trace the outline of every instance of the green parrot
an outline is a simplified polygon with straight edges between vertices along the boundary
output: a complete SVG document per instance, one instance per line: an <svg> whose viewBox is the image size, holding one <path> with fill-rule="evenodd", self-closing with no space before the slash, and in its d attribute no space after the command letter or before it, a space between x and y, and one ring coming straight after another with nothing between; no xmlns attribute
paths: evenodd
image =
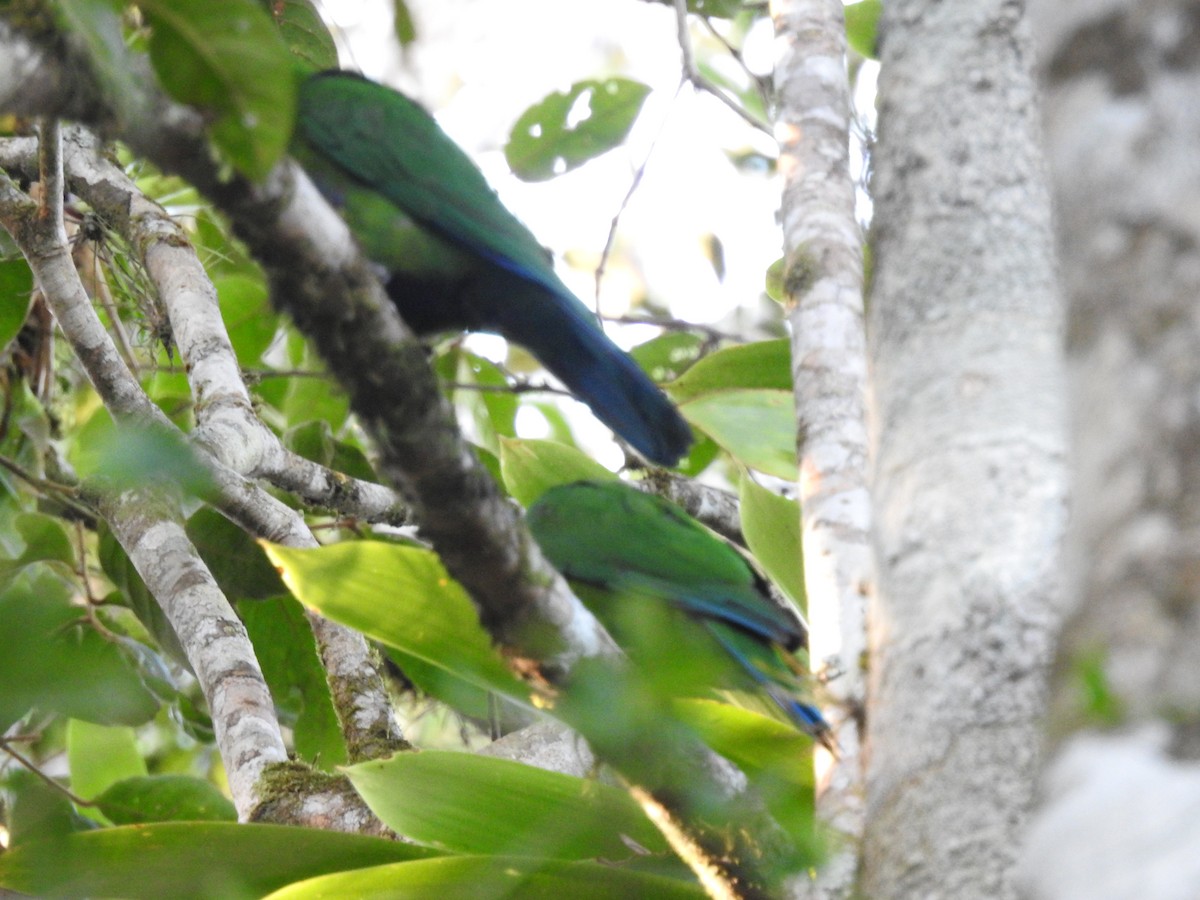
<svg viewBox="0 0 1200 900"><path fill-rule="evenodd" d="M687 646L686 637L700 628L708 648L716 652L718 672L704 671L710 688L765 694L789 721L833 751L835 747L829 727L819 711L805 700L800 665L792 654L806 642L807 629L798 614L784 609L771 600L764 580L735 548L712 533L675 504L617 481L580 481L551 488L527 509L527 524L546 556L579 590L580 596L618 642L636 656L636 645L647 643L636 632L641 619L672 630L666 641L655 635L657 651L674 652L671 641ZM674 619L662 623L663 607L674 611Z"/></svg>
<svg viewBox="0 0 1200 900"><path fill-rule="evenodd" d="M400 93L349 72L331 71L307 76L300 84L293 154L329 202L340 210L367 257L387 270L387 292L408 324L419 334L467 330L495 332L527 349L599 418L649 460L672 466L687 452L692 440L690 428L668 399L630 357L609 340L592 314L556 276L550 256L528 229L505 208L474 163L420 106Z"/></svg>

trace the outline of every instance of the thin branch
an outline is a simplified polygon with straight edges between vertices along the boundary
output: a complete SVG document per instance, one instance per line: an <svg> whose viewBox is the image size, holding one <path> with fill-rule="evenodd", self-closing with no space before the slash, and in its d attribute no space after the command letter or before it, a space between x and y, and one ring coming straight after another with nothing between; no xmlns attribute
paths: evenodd
<svg viewBox="0 0 1200 900"><path fill-rule="evenodd" d="M700 73L695 63L688 25L688 14L686 0L674 0L677 25L677 35L682 55L682 65L685 79L696 88L712 95L733 111L752 127L774 138L771 127L756 118L737 101L729 96Z"/></svg>
<svg viewBox="0 0 1200 900"><path fill-rule="evenodd" d="M64 796L74 804L83 807L96 807L96 803L80 797L46 773L35 763L26 757L12 746L16 738L0 737L0 749L12 758L24 768L42 781L48 786Z"/></svg>

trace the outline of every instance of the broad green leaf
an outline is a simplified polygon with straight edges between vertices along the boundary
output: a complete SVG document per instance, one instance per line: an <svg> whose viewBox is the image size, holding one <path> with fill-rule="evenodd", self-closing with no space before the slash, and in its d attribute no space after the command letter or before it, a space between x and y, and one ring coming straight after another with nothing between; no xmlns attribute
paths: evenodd
<svg viewBox="0 0 1200 900"><path fill-rule="evenodd" d="M13 517L11 525L16 530L24 544L23 550L14 559L0 559L0 579L6 580L22 568L36 562L59 562L73 570L75 565L75 552L61 520L40 513L22 512Z"/></svg>
<svg viewBox="0 0 1200 900"><path fill-rule="evenodd" d="M683 376L666 386L669 394L678 404L714 392L743 388L754 389L791 391L790 348L788 339L778 339L725 348L705 357L689 368Z"/></svg>
<svg viewBox="0 0 1200 900"><path fill-rule="evenodd" d="M501 470L506 488L512 496L526 507L551 487L580 480L616 480L617 476L580 451L567 445L544 440L501 439Z"/></svg>
<svg viewBox="0 0 1200 900"><path fill-rule="evenodd" d="M723 702L702 698L689 698L675 701L676 713L700 734L709 746L748 772L774 770L783 774L794 785L810 791L816 784L812 756L813 740L810 736L775 718Z"/></svg>
<svg viewBox="0 0 1200 900"><path fill-rule="evenodd" d="M730 390L706 394L679 406L688 421L701 429L744 465L783 479L794 480L797 472L796 449L796 426L793 398L791 392L766 390Z"/></svg>
<svg viewBox="0 0 1200 900"><path fill-rule="evenodd" d="M237 817L233 804L212 784L197 778L181 775L156 775L127 778L116 782L94 798L101 812L112 822L119 825L169 821L236 821Z"/></svg>
<svg viewBox="0 0 1200 900"><path fill-rule="evenodd" d="M23 258L0 260L0 350L5 350L19 332L28 316L32 301L33 279L31 270Z"/></svg>
<svg viewBox="0 0 1200 900"><path fill-rule="evenodd" d="M292 728L295 751L300 758L329 771L346 760L346 748L338 723L324 670L320 663L312 630L301 606L294 598L285 595L267 599L244 601L237 604L238 611L247 629L269 688L283 719Z"/></svg>
<svg viewBox="0 0 1200 900"><path fill-rule="evenodd" d="M860 2L847 5L844 10L846 23L848 44L859 54L867 58L877 58L878 23L882 12L882 0L860 0Z"/></svg>
<svg viewBox="0 0 1200 900"><path fill-rule="evenodd" d="M803 611L807 608L802 554L799 504L758 485L747 474L743 474L739 500L742 529L749 549L771 578Z"/></svg>
<svg viewBox="0 0 1200 900"><path fill-rule="evenodd" d="M601 80L578 81L565 93L552 93L522 114L512 129L505 153L509 166L517 176L527 181L541 181L574 169L591 159L617 146L624 141L650 91L649 86L629 79L613 77Z"/></svg>
<svg viewBox="0 0 1200 900"><path fill-rule="evenodd" d="M289 886L269 896L268 900L311 900L355 897L376 900L480 900L484 898L518 898L524 900L628 900L639 898L658 900L702 900L707 895L697 886L679 880L617 868L600 863L545 860L511 857L459 856L390 865L321 877Z"/></svg>
<svg viewBox="0 0 1200 900"><path fill-rule="evenodd" d="M625 838L653 852L667 852L665 841L626 792L613 787L497 758L447 751L425 751L401 754L352 766L345 770L360 795L387 826L421 843L461 852L577 859L593 858L624 859L633 853Z"/></svg>
<svg viewBox="0 0 1200 900"><path fill-rule="evenodd" d="M260 366L262 355L270 345L277 331L278 319L270 307L266 285L262 279L240 274L231 274L213 280L217 291L221 313L239 364L244 367Z"/></svg>
<svg viewBox="0 0 1200 900"><path fill-rule="evenodd" d="M173 0L142 0L138 4L152 28L149 46L151 60L165 89L179 101L213 111L217 116L211 127L212 138L241 172L256 180L263 179L286 150L292 134L296 102L290 53L274 23L253 0L222 0L218 3L178 3Z"/></svg>
<svg viewBox="0 0 1200 900"><path fill-rule="evenodd" d="M114 783L126 779L147 775L146 763L138 750L133 729L125 727L107 727L72 719L67 727L67 753L71 776L72 792L85 799L95 798ZM100 818L94 809L86 807L81 810L88 817Z"/></svg>
<svg viewBox="0 0 1200 900"><path fill-rule="evenodd" d="M664 382L679 378L683 372L699 359L704 340L702 336L693 332L673 331L664 333L632 349L629 353L635 360L655 381Z"/></svg>
<svg viewBox="0 0 1200 900"><path fill-rule="evenodd" d="M281 579L260 545L241 528L209 507L202 507L187 521L186 533L204 559L223 593L232 600L269 598L284 594L286 590Z"/></svg>
<svg viewBox="0 0 1200 900"><path fill-rule="evenodd" d="M320 16L312 0L260 0L279 28L284 40L293 56L305 61L312 69L317 71L339 67L337 52L333 39Z"/></svg>
<svg viewBox="0 0 1200 900"><path fill-rule="evenodd" d="M453 672L471 682L521 699L529 693L508 671L479 622L475 608L461 586L451 579L434 553L423 549L373 541L355 541L314 549L297 549L265 544L265 548L291 591L301 602L333 620Z"/></svg>
<svg viewBox="0 0 1200 900"><path fill-rule="evenodd" d="M140 724L152 718L160 706L117 644L108 641L82 619L82 611L71 603L71 589L58 577L38 563L23 570L0 594L0 646L6 648L0 657L0 728L7 728L33 707L104 724Z"/></svg>
<svg viewBox="0 0 1200 900"><path fill-rule="evenodd" d="M0 887L40 896L79 897L119 897L135 900L252 900L290 883L318 875L436 855L433 851L394 841L328 831L287 826L216 823L167 823L109 828L26 844L0 855Z"/></svg>
<svg viewBox="0 0 1200 900"><path fill-rule="evenodd" d="M405 678L420 691L464 715L485 721L492 712L489 702L492 693L438 666L392 647L384 647L385 653L400 670Z"/></svg>

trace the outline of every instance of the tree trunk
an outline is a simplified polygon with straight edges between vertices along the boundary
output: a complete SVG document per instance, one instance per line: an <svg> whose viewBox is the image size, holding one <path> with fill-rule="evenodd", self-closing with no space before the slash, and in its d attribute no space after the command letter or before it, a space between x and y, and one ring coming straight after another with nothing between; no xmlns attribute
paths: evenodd
<svg viewBox="0 0 1200 900"><path fill-rule="evenodd" d="M912 1L885 4L875 189L874 280L868 319L873 399L872 435L878 593L871 617L867 795L862 892L871 899L1015 897L1012 868L1032 800L1049 661L1060 616L1057 559L1066 510L1059 302L1054 281L1049 199L1040 149L1029 34L1019 3L1002 0Z"/></svg>
<svg viewBox="0 0 1200 900"><path fill-rule="evenodd" d="M1200 881L1200 765L1200 442L1200 255L1198 140L1200 136L1200 14L1195 3L1161 0L1114 2L1043 0L1032 5L1044 69L1048 150L1059 213L1057 226L1068 311L1067 354L1075 484L1072 520L1067 539L1067 574L1080 607L1064 630L1053 683L1052 738L1058 742L1046 784L1047 798L1029 838L1023 872L1030 896L1052 898L1195 897Z"/></svg>

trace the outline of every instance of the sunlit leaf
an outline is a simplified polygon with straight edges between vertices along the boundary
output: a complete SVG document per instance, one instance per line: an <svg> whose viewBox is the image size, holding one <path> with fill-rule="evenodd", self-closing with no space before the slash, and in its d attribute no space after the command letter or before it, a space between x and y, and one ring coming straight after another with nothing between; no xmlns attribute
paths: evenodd
<svg viewBox="0 0 1200 900"><path fill-rule="evenodd" d="M0 887L40 896L81 897L120 897L134 900L251 900L292 882L326 873L434 856L435 852L400 842L330 831L284 826L217 823L168 823L109 828L26 844L0 855Z"/></svg>
<svg viewBox="0 0 1200 900"><path fill-rule="evenodd" d="M790 392L763 390L730 390L705 394L679 406L687 420L709 435L736 459L747 466L777 477L791 480L796 478L796 427L793 396Z"/></svg>
<svg viewBox="0 0 1200 900"><path fill-rule="evenodd" d="M369 897L373 900L476 900L483 897L528 900L626 900L630 898L653 898L657 900L702 900L706 895L698 886L660 876L625 870L606 864L506 857L460 856L390 865L323 877L284 888L266 900L313 900L341 897Z"/></svg>
<svg viewBox="0 0 1200 900"><path fill-rule="evenodd" d="M882 12L882 0L862 0L846 6L844 11L845 15L848 42L851 48L864 57L877 58L878 23Z"/></svg>
<svg viewBox="0 0 1200 900"><path fill-rule="evenodd" d="M664 839L625 792L614 787L505 760L459 752L424 751L402 754L349 767L345 770L361 796L386 825L419 842L454 851L577 859L591 858L622 859L631 855L629 840L652 852L667 852Z"/></svg>
<svg viewBox="0 0 1200 900"><path fill-rule="evenodd" d="M615 480L617 476L577 449L553 441L513 439L502 439L501 444L501 469L506 490L526 507L552 486L580 480Z"/></svg>
<svg viewBox="0 0 1200 900"><path fill-rule="evenodd" d="M508 671L479 622L475 608L460 585L451 579L435 554L423 549L373 541L355 541L314 549L297 549L274 545L264 545L292 593L305 604L329 618L453 672L477 685L522 697L529 693Z"/></svg>
<svg viewBox="0 0 1200 900"><path fill-rule="evenodd" d="M770 577L803 611L806 607L806 598L802 555L799 504L758 485L747 475L742 476L739 503L742 528L748 547Z"/></svg>

